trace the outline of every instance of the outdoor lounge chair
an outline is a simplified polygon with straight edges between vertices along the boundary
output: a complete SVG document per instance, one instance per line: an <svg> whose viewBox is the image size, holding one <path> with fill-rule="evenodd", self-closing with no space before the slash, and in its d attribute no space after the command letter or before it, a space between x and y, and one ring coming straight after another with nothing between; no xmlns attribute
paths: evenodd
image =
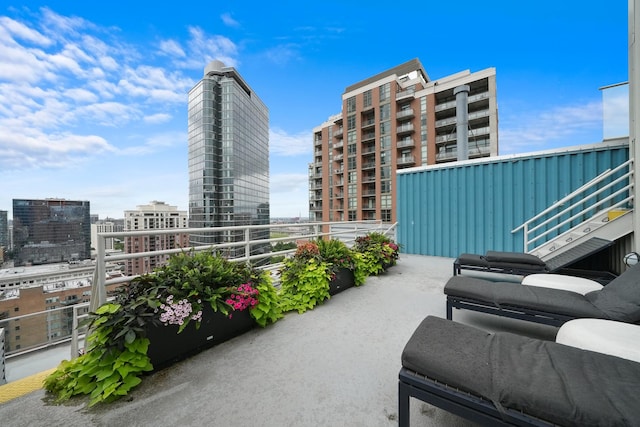
<svg viewBox="0 0 640 427"><path fill-rule="evenodd" d="M447 319L452 320L453 308L471 310L535 322L558 326L569 320L579 318L596 318L613 320L630 323L640 323L640 264L636 264L601 289L583 294L567 290L515 284L510 282L497 282L465 276L455 276L450 278L443 289L447 297Z"/></svg>
<svg viewBox="0 0 640 427"><path fill-rule="evenodd" d="M399 427L410 426L410 398L413 397L483 425L559 426L637 426L640 419L640 363L615 356L504 332L489 333L479 329L433 316L429 316L419 325L406 345L401 357L402 365L399 374Z"/></svg>
<svg viewBox="0 0 640 427"><path fill-rule="evenodd" d="M610 272L599 272L569 269L568 267L612 245L614 241L593 237L570 249L559 253L545 261L535 255L527 253L513 252L488 251L483 255L464 253L454 260L453 267L453 275L459 275L463 270L518 275L526 276L530 274L568 272L572 275L588 274L594 275L605 284L615 277Z"/></svg>
<svg viewBox="0 0 640 427"><path fill-rule="evenodd" d="M485 255L481 255L464 253L454 260L453 269L454 275L459 275L463 269L486 272L520 275L526 275L536 273L547 273L551 271L545 262L538 257L534 255L526 253L487 251Z"/></svg>

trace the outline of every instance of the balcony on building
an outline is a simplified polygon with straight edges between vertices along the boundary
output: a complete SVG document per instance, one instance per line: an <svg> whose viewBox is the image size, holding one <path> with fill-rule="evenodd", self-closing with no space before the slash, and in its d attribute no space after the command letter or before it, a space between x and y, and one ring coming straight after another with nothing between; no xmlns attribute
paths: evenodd
<svg viewBox="0 0 640 427"><path fill-rule="evenodd" d="M405 155L397 157L397 162L396 162L398 166L405 166L414 165L415 163L415 156L413 155Z"/></svg>
<svg viewBox="0 0 640 427"><path fill-rule="evenodd" d="M455 128L456 122L457 124L456 116L454 115L449 117L448 117L438 120L435 121L435 125L436 129L441 128L446 126L448 127Z"/></svg>
<svg viewBox="0 0 640 427"><path fill-rule="evenodd" d="M376 150L376 148L375 144L368 144L362 147L362 149L361 153L364 157L364 155L375 154Z"/></svg>
<svg viewBox="0 0 640 427"><path fill-rule="evenodd" d="M468 140L468 158L471 159L490 156L490 140L487 138L479 138L479 139ZM439 147L436 156L436 162L442 162L453 161L457 160L458 155L457 150L457 146L454 142L453 144L443 145Z"/></svg>
<svg viewBox="0 0 640 427"><path fill-rule="evenodd" d="M361 129L368 129L374 127L375 127L375 123L376 123L374 118L363 118L361 125Z"/></svg>
<svg viewBox="0 0 640 427"><path fill-rule="evenodd" d="M361 169L364 170L375 169L376 167L376 162L374 161L369 161L367 162L363 162L361 166Z"/></svg>
<svg viewBox="0 0 640 427"><path fill-rule="evenodd" d="M399 148L403 148L414 147L415 145L413 137L408 136L410 137L404 137L400 139L397 140L397 144L396 147Z"/></svg>
<svg viewBox="0 0 640 427"><path fill-rule="evenodd" d="M311 201L322 200L322 193L321 189L309 189L311 190L309 196Z"/></svg>
<svg viewBox="0 0 640 427"><path fill-rule="evenodd" d="M370 183L366 185L363 185L362 189L363 195L375 195L376 193L376 187L375 183Z"/></svg>
<svg viewBox="0 0 640 427"><path fill-rule="evenodd" d="M412 133L414 132L414 125L411 123L407 123L397 127L396 132L397 135Z"/></svg>
<svg viewBox="0 0 640 427"><path fill-rule="evenodd" d="M313 180L315 181L310 184L310 190L321 190L322 188L322 184L321 180Z"/></svg>
<svg viewBox="0 0 640 427"><path fill-rule="evenodd" d="M368 211L363 211L362 216L363 220L370 221L376 220L376 217L375 210L372 210Z"/></svg>
<svg viewBox="0 0 640 427"><path fill-rule="evenodd" d="M312 211L322 211L322 201L318 201L310 203L309 208Z"/></svg>
<svg viewBox="0 0 640 427"><path fill-rule="evenodd" d="M376 208L375 197L365 197L363 201L362 210L365 211L369 211L374 210L375 212Z"/></svg>
<svg viewBox="0 0 640 427"><path fill-rule="evenodd" d="M375 131L371 132L363 132L361 140L362 144L363 143L370 141L374 141L375 139Z"/></svg>
<svg viewBox="0 0 640 427"><path fill-rule="evenodd" d="M399 120L404 120L409 119L414 117L414 112L413 108L406 108L399 110L396 114L396 119Z"/></svg>
<svg viewBox="0 0 640 427"><path fill-rule="evenodd" d="M396 93L396 101L399 102L410 100L415 98L415 89L411 88L412 89L403 90Z"/></svg>
<svg viewBox="0 0 640 427"><path fill-rule="evenodd" d="M368 174L363 174L362 181L364 183L369 183L374 182L376 181L376 177L375 173L370 173Z"/></svg>

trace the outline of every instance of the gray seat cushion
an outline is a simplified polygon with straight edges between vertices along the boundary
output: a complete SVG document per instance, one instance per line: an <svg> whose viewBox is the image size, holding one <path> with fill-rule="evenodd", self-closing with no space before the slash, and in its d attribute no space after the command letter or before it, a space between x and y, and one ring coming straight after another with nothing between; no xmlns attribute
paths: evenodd
<svg viewBox="0 0 640 427"><path fill-rule="evenodd" d="M528 265L546 266L546 263L536 256L526 253L509 252L487 251L484 258L491 263L495 262L508 263L514 263Z"/></svg>
<svg viewBox="0 0 640 427"><path fill-rule="evenodd" d="M529 415L562 425L571 426L627 426L636 425L640 419L640 363L576 348L508 333L490 333L465 325L435 317L429 315L418 327L404 348L401 359L403 367L462 390L481 396L500 407L520 410Z"/></svg>
<svg viewBox="0 0 640 427"><path fill-rule="evenodd" d="M632 323L640 323L640 263L629 268L622 274L598 291L594 291L587 294L585 298L611 319Z"/></svg>
<svg viewBox="0 0 640 427"><path fill-rule="evenodd" d="M454 261L457 263L463 265L469 265L485 267L489 267L489 263L483 256L475 254L463 253Z"/></svg>
<svg viewBox="0 0 640 427"><path fill-rule="evenodd" d="M448 295L485 302L496 307L521 307L579 318L581 317L610 318L596 307L583 295L574 292L558 289L521 285L508 282L497 282L464 276L454 276L449 279L444 288L444 293Z"/></svg>

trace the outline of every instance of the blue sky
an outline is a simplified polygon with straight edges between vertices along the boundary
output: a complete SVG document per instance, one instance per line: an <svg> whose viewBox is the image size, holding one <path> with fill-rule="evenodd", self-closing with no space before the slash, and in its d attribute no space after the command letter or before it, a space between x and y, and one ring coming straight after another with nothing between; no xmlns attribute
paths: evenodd
<svg viewBox="0 0 640 427"><path fill-rule="evenodd" d="M466 70L474 71L496 67L500 154L520 153L599 142L603 139L603 108L601 87L627 81L627 1L541 0L534 2L476 0L400 3L378 1L268 2L165 2L133 1L81 2L58 0L46 2L0 0L0 210L7 210L12 218L12 198L58 198L90 201L92 213L121 219L124 211L157 199L188 211L187 136L187 93L202 76L205 64L216 58L237 69L270 110L270 154L271 216L308 216L307 164L312 160L312 130L341 109L341 95L347 86L414 58L419 58L432 80Z"/></svg>

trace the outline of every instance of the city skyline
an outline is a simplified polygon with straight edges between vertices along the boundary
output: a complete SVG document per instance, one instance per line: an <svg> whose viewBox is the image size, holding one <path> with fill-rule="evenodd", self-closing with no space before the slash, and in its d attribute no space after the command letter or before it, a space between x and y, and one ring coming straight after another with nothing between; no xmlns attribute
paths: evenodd
<svg viewBox="0 0 640 427"><path fill-rule="evenodd" d="M313 128L340 111L341 96L347 86L413 58L419 58L433 80L468 69L472 72L489 67L496 67L500 154L513 154L599 142L602 138L603 113L601 87L627 81L627 1L611 2L605 10L593 2L539 2L536 8L496 1L427 4L421 9L390 9L387 2L369 2L366 10L351 3L327 2L296 7L280 4L259 4L246 8L227 4L193 3L181 10L149 2L94 4L25 1L0 7L0 210L7 210L12 218L11 200L55 198L90 201L92 214L121 219L125 210L157 200L188 210L187 143L187 92L202 77L202 68L216 58L237 69L270 109L270 147L271 217L308 216L308 164L313 158Z"/></svg>

